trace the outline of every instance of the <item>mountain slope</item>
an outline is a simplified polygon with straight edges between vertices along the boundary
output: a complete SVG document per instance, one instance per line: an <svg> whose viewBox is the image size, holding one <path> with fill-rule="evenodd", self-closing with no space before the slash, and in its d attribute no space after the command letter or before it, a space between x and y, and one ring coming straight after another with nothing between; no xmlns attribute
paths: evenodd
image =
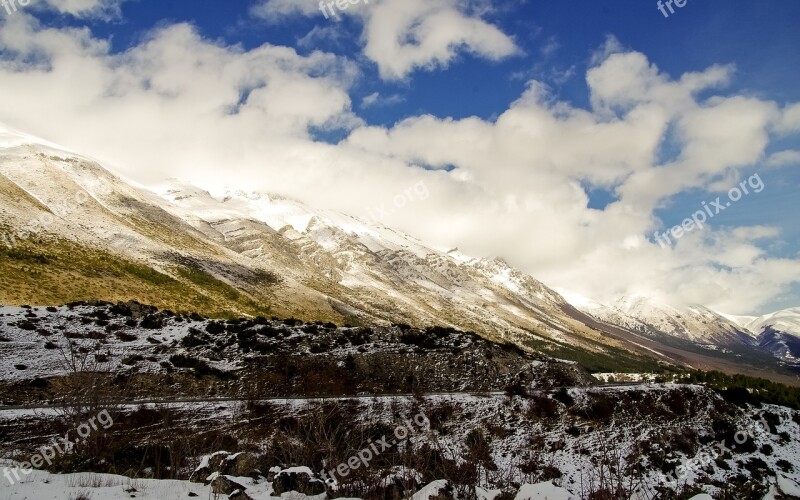
<svg viewBox="0 0 800 500"><path fill-rule="evenodd" d="M745 328L741 327L719 314L701 305L681 306L676 306L660 303L643 296L629 296L618 299L613 305L613 307L651 327L654 331L689 341L694 343L726 347L742 345L752 346L756 344L754 336Z"/></svg>
<svg viewBox="0 0 800 500"><path fill-rule="evenodd" d="M35 303L45 305L89 299L118 300L134 299L166 308L203 311L212 314L268 314L355 323L396 322L424 326L436 324L475 331L487 337L521 342L529 339L562 341L594 350L604 343L602 335L563 313L564 299L547 287L498 259L473 259L431 248L404 234L339 213L314 210L298 202L256 193L230 192L218 198L194 187L172 183L151 193L117 177L89 158L4 127L0 132L0 232L4 240L2 266L4 285L0 302L8 304Z"/></svg>
<svg viewBox="0 0 800 500"><path fill-rule="evenodd" d="M800 308L792 308L776 312L754 319L746 324L747 329L758 335L759 346L763 349L770 351L778 358L790 365L800 365Z"/></svg>
<svg viewBox="0 0 800 500"><path fill-rule="evenodd" d="M0 301L7 304L27 302L49 304L92 299L120 300L135 299L168 308L204 311L215 314L288 312L308 308L324 319L335 315L327 302L311 291L280 276L279 271L251 261L226 248L163 209L161 198L115 177L89 158L71 153L12 131L2 130L0 134L0 231L4 245L0 246L3 284Z"/></svg>
<svg viewBox="0 0 800 500"><path fill-rule="evenodd" d="M354 217L328 210L316 210L296 201L259 193L228 192L218 197L184 184L174 183L162 186L158 190L169 203L168 211L200 230L212 227L227 247L254 260L278 267L287 275L339 301L344 313L400 323L441 324L479 332L490 337L521 340L529 337L564 340L581 344L584 337L596 338L597 334L563 313L564 298L533 278L513 269L500 259L472 259L455 252L446 252L432 248L409 236L378 224L369 224Z"/></svg>
<svg viewBox="0 0 800 500"><path fill-rule="evenodd" d="M94 160L0 126L0 235L6 244L0 246L0 303L51 305L83 300L136 300L166 309L201 312L212 316L271 315L358 325L404 323L419 327L438 325L473 331L493 340L512 342L558 356L585 360L598 370L612 370L621 365L632 370L654 369L659 361L732 371L732 367L704 358L701 364L681 346L662 350L664 337L754 348L755 341L728 320L705 309L696 307L681 315L671 310L646 309L642 302L593 307L579 311L555 291L500 259L476 259L452 250L437 249L393 229L330 210L316 210L302 203L269 194L229 191L216 196L195 187L172 180L150 192L110 173Z"/></svg>

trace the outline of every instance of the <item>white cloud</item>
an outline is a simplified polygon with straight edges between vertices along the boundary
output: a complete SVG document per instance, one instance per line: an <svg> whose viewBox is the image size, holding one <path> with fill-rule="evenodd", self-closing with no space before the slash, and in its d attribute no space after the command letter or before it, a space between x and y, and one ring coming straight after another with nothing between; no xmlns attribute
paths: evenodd
<svg viewBox="0 0 800 500"><path fill-rule="evenodd" d="M776 128L779 133L788 134L796 133L800 132L800 102L786 107L783 111L783 114L780 121L777 123Z"/></svg>
<svg viewBox="0 0 800 500"><path fill-rule="evenodd" d="M672 80L637 52L611 52L587 73L593 108L584 110L552 99L543 83L531 82L526 91L495 120L413 116L391 127L364 126L352 110L350 86L359 76L353 62L321 51L302 56L290 48L265 45L248 50L207 40L186 24L161 27L124 53L111 54L108 42L94 38L87 29L45 28L24 12L0 22L0 121L104 160L134 179L147 184L165 177L181 177L213 190L223 185L276 192L319 206L364 216L408 186L424 180L431 197L388 215L384 222L444 248L458 247L466 253L479 256L499 255L548 283L606 301L625 293L646 293L675 301L698 301L736 314L753 311L783 292L800 277L800 260L769 258L761 247L779 237L773 228L706 229L686 235L674 248L664 249L646 240L662 226L653 211L687 189L707 189L724 179L738 180L742 168L763 161L773 133L790 133L794 107L781 109L772 102L732 95L700 99L733 78L731 68L716 66ZM602 210L590 209L585 185L605 187L619 198ZM333 127L352 131L347 139L335 146L314 141L310 130ZM668 140L678 152L664 159L662 149Z"/></svg>
<svg viewBox="0 0 800 500"><path fill-rule="evenodd" d="M271 21L278 21L284 16L297 14L308 15L312 15L316 14L322 16L318 3L311 1L283 0L266 0L255 5L252 9L253 14L264 19Z"/></svg>
<svg viewBox="0 0 800 500"><path fill-rule="evenodd" d="M800 165L800 151L794 150L787 150L783 151L777 152L769 156L765 162L765 165L771 167L779 167Z"/></svg>
<svg viewBox="0 0 800 500"><path fill-rule="evenodd" d="M416 69L428 70L446 67L463 51L490 60L497 61L518 52L515 42L498 28L482 19L480 13L470 9L470 3L463 0L373 0L368 2L346 3L347 9L343 10L333 7L334 15L327 13L332 20L339 16L352 15L363 21L364 55L377 64L382 78L393 80L402 79ZM287 15L306 15L324 17L317 4L313 2L297 2L293 0L267 0L253 9L256 15L272 21Z"/></svg>
<svg viewBox="0 0 800 500"><path fill-rule="evenodd" d="M121 13L121 3L126 0L45 0L45 4L50 8L64 14L68 14L78 18L94 18L108 20L119 18Z"/></svg>

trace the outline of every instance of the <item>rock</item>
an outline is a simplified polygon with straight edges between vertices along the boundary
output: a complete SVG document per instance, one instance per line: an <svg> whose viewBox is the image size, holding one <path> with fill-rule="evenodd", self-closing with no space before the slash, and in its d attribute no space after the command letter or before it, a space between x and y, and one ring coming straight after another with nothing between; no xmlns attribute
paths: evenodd
<svg viewBox="0 0 800 500"><path fill-rule="evenodd" d="M200 464L190 476L189 480L192 482L208 484L208 477L215 472L220 472L220 467L224 460L232 455L228 452L224 451L219 451L209 455L203 456Z"/></svg>
<svg viewBox="0 0 800 500"><path fill-rule="evenodd" d="M270 468L266 477L267 481L272 482L277 474L281 472L281 468L277 466L274 466Z"/></svg>
<svg viewBox="0 0 800 500"><path fill-rule="evenodd" d="M252 498L243 491L241 490L236 490L229 495L229 500L253 500Z"/></svg>
<svg viewBox="0 0 800 500"><path fill-rule="evenodd" d="M421 487L422 475L415 470L405 467L399 466L393 468L390 473L382 477L378 485L374 490L370 491L370 495L379 498L408 498Z"/></svg>
<svg viewBox="0 0 800 500"><path fill-rule="evenodd" d="M308 467L296 467L283 470L276 474L273 480L273 485L274 495L279 496L286 492L293 491L309 496L315 496L326 492L325 483L314 475Z"/></svg>
<svg viewBox="0 0 800 500"><path fill-rule="evenodd" d="M237 477L252 477L257 478L261 476L258 466L258 462L256 458L253 454L244 452L233 454L223 458L220 464L218 471L222 474Z"/></svg>
<svg viewBox="0 0 800 500"><path fill-rule="evenodd" d="M213 493L229 495L238 490L243 492L246 488L244 486L232 480L230 477L215 473L208 477Z"/></svg>

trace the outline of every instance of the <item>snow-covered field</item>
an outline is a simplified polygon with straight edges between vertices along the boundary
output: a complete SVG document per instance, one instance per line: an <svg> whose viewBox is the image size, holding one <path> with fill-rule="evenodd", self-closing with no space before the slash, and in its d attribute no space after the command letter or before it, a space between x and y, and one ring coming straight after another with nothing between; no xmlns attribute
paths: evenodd
<svg viewBox="0 0 800 500"><path fill-rule="evenodd" d="M713 436L711 414L718 405L704 388L697 386L681 387L666 384L634 389L622 387L567 390L577 408L589 404L594 398L606 395L647 400L646 406L655 406L656 402L672 400L676 390L690 391L687 395L698 413L667 421L634 416L625 417L626 409L620 408L609 423L582 420L565 413L550 421L532 421L524 416L536 410L537 402L502 396L452 395L430 396L421 401L413 397L356 398L353 416L360 427L392 422L398 412L408 415L415 407L439 423L411 438L408 445L417 448L427 443L452 452L457 461L462 464L470 461L468 449L464 447L464 437L477 430L485 432L490 441L490 459L495 471L484 469L479 483L487 492L499 487L498 481L538 484L538 488L522 487L521 493L562 491L562 496L533 496L529 498L583 498L608 472L602 464L605 459L621 469L632 454L645 471L642 475L624 476L641 483L631 497L637 500L653 498L659 487L696 487L716 497L722 487L738 477L750 477L754 464L763 464L764 469L760 474L771 488L778 488L785 493L795 491L800 480L800 426L795 411L771 405L740 412L732 428L753 441L750 450L737 449L733 442L721 443ZM52 488L57 494L78 493L89 485L98 485L91 499L124 498L125 486L134 485L138 498L187 498L191 492L209 499L208 486L180 481L129 480L102 475L76 475L54 476L36 471L22 484L0 490L0 498L71 498L67 496L47 496ZM246 431L250 419L241 405L184 404L183 410L194 415L199 429L227 426L237 420ZM282 409L279 414L294 421L319 412L316 400L270 401L272 408ZM268 481L236 476L233 480L246 487L246 493L255 499L271 498L272 488ZM18 421L21 426L32 427L35 420L43 418L41 413L25 414L4 411L0 416L0 425ZM661 465L654 462L652 457L661 456L662 449L667 463L683 467L676 475L676 484L669 485L670 477L661 475ZM695 435L708 437L682 451L675 448L675 440ZM536 479L544 467L558 473L550 487ZM714 461L706 458L722 444L731 447L731 454ZM768 430L756 424L767 418L770 413L777 422ZM523 473L528 462L538 465L528 473ZM198 456L193 463L201 466L208 461ZM448 420L441 421L444 411L452 411Z"/></svg>
<svg viewBox="0 0 800 500"><path fill-rule="evenodd" d="M132 498L147 500L168 500L186 498L231 498L227 495L215 496L211 487L187 481L132 479L117 475L88 473L56 475L40 471L35 471L16 484L3 483L0 496L4 500L120 500ZM549 481L540 483L522 485L514 498L518 500L579 500L577 496ZM284 499L289 500L323 500L327 495L308 496L293 491L278 496L274 495L271 483L264 481L258 482L246 477L232 477L231 479L247 486L247 495L254 500ZM429 500L435 497L446 487L446 480L437 480L425 486L413 495L411 500ZM477 500L492 500L500 494L501 490L486 490L476 487ZM800 488L784 479L781 485L785 494L800 495ZM703 494L694 496L689 500L708 500L710 496ZM774 494L769 494L764 500L775 499ZM5 468L12 474L17 469ZM344 497L333 497L343 500L349 500Z"/></svg>

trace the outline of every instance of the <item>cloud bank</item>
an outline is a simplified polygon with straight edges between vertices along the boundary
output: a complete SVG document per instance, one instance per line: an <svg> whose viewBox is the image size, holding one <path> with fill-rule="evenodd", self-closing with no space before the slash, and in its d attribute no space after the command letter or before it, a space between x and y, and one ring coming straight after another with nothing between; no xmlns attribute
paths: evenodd
<svg viewBox="0 0 800 500"><path fill-rule="evenodd" d="M495 120L413 116L389 127L368 126L354 113L349 91L361 74L355 62L320 50L303 56L291 48L266 44L249 50L205 39L187 23L160 27L123 53L112 53L108 40L98 39L87 29L45 27L27 13L4 20L0 35L0 121L98 158L144 184L178 176L217 192L225 186L274 192L361 216L419 182L425 182L431 197L390 214L384 222L444 248L459 247L465 254L502 257L547 283L608 302L623 294L646 294L672 303L699 302L732 313L752 312L799 281L800 259L769 258L762 244L779 236L773 227L746 227L689 233L668 250L651 241L650 235L663 226L654 213L674 196L689 189L721 190L767 160L767 148L775 139L800 132L800 108L742 95L724 95L720 92L735 76L735 68L719 65L671 79L639 52L624 50L613 40L601 50L586 75L591 105L587 110L554 99L544 84L535 81ZM424 58L413 48L410 56L384 66L388 78L451 56L428 50ZM587 187L612 192L615 200L602 209L591 208ZM314 137L329 130L346 135L338 145L319 142ZM791 164L796 156L787 154L770 159L774 169ZM428 17L452 16L453 3L444 3ZM434 47L448 47L452 36L446 34Z"/></svg>
<svg viewBox="0 0 800 500"><path fill-rule="evenodd" d="M334 5L326 10L326 15L332 18L347 16L354 16L363 23L364 55L377 65L382 78L389 80L403 79L416 69L428 70L445 67L461 53L469 53L488 60L497 61L515 54L518 50L513 39L482 18L486 9L479 9L464 0L375 0L352 3L348 1L343 4L348 8L340 9ZM293 15L318 16L322 19L323 15L316 3L291 0L267 0L255 7L255 13L265 19L274 20Z"/></svg>

